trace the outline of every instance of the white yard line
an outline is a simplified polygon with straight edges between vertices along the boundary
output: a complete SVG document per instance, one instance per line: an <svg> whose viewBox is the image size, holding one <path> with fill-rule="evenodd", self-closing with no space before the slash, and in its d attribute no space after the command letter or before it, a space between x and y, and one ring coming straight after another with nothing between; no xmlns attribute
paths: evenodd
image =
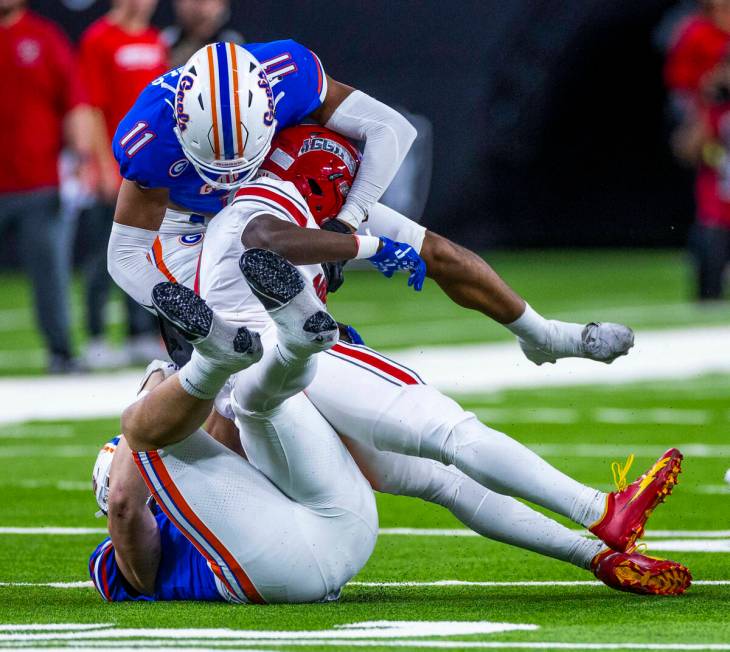
<svg viewBox="0 0 730 652"><path fill-rule="evenodd" d="M481 588L525 588L548 587L596 587L605 586L602 582L589 580L581 581L540 580L532 581L478 581L456 580L435 580L433 581L399 581L395 582L385 581L351 581L346 586L381 588L415 588L471 586ZM65 589L92 589L95 585L90 581L60 582L0 582L0 587L20 588L25 587L34 588L43 587ZM730 580L693 580L693 586L730 586Z"/></svg>
<svg viewBox="0 0 730 652"><path fill-rule="evenodd" d="M77 623L61 623L57 624L0 624L0 632L15 631L78 631L93 630L114 627L114 623L83 624Z"/></svg>
<svg viewBox="0 0 730 652"><path fill-rule="evenodd" d="M633 453L638 457L656 458L661 452L660 447L649 445L611 444L569 444L545 442L523 442L541 456L592 458L626 457L629 453ZM697 443L675 443L676 447L680 449L687 458L730 458L730 445L721 445Z"/></svg>
<svg viewBox="0 0 730 652"><path fill-rule="evenodd" d="M682 425L703 425L713 420L714 414L709 410L676 409L668 408L639 409L599 408L592 410L585 410L569 408L498 408L484 407L472 410L483 422L514 423L544 423L567 424L577 423L581 420L615 424L659 424ZM730 414L718 413L718 416L724 420L730 420Z"/></svg>
<svg viewBox="0 0 730 652"><path fill-rule="evenodd" d="M82 481L60 480L56 481L27 479L22 480L8 481L0 480L0 487L15 487L23 489L55 489L61 491L89 491L91 484L89 481Z"/></svg>
<svg viewBox="0 0 730 652"><path fill-rule="evenodd" d="M482 345L426 347L390 352L398 361L418 371L426 379L442 390L457 393L478 393L510 388L550 387L589 384L620 384L625 382L687 378L712 373L730 373L730 356L719 353L727 350L730 333L730 326L718 326L637 332L635 347L629 355L608 365L582 360L562 360L556 365L537 367L525 359L514 342ZM75 377L8 378L0 380L0 393L3 397L3 409L0 415L0 424L36 419L41 420L110 417L117 416L133 398L140 375L137 370ZM701 417L684 415L694 423ZM556 419L560 416L553 412L547 415Z"/></svg>
<svg viewBox="0 0 730 652"><path fill-rule="evenodd" d="M237 652L252 652L252 647L257 652L280 652L272 649L267 650L259 646L312 647L327 647L360 648L367 647L390 648L435 649L485 649L570 650L628 650L725 651L730 650L730 644L674 643L653 644L649 643L575 643L546 641L526 642L477 641L404 639L400 640L369 640L335 641L326 639L318 640L277 639L272 641L244 641L246 648L236 645ZM219 648L231 648L231 641L216 641L207 639L199 641L186 641L187 647L171 641L150 639L142 641L125 641L121 643L113 641L77 641L72 648L65 646L51 646L33 647L23 643L9 647L16 649L21 648L27 651L50 652L66 652L70 649L92 649L102 651L127 652L155 652L161 648L174 652L198 652L202 649Z"/></svg>
<svg viewBox="0 0 730 652"><path fill-rule="evenodd" d="M78 527L38 526L23 527L19 526L0 526L0 535L57 536L83 536L93 534L106 534L107 530L103 528ZM465 528L418 528L397 527L393 528L382 528L378 531L380 536L418 536L441 537L479 537L478 533ZM645 533L644 538L651 539L730 539L730 530L650 530ZM574 530L580 533L585 533L585 530Z"/></svg>
<svg viewBox="0 0 730 652"><path fill-rule="evenodd" d="M594 420L599 422L623 424L645 423L652 424L661 424L702 425L708 423L711 419L711 413L706 410L674 409L670 408L638 409L600 408L592 414Z"/></svg>
<svg viewBox="0 0 730 652"><path fill-rule="evenodd" d="M0 535L71 535L102 534L107 532L105 528L43 526L23 527L19 526L0 526ZM397 527L393 528L380 528L379 536L407 536L480 537L477 533L465 528L418 528ZM650 530L645 533L644 538L681 538L704 539L717 539L730 538L730 530ZM584 529L574 531L584 533Z"/></svg>
<svg viewBox="0 0 730 652"><path fill-rule="evenodd" d="M15 458L42 458L46 459L53 458L79 458L88 457L93 459L98 453L99 449L92 445L64 445L56 446L44 444L38 444L34 445L3 445L0 449L0 458L10 459ZM99 441L103 441L109 438L109 433L100 433Z"/></svg>
<svg viewBox="0 0 730 652"><path fill-rule="evenodd" d="M0 527L0 535L25 535L36 536L43 535L56 536L60 535L65 536L79 536L95 534L107 534L106 528L70 527L56 527L52 526L44 527Z"/></svg>
<svg viewBox="0 0 730 652"><path fill-rule="evenodd" d="M464 528L444 529L436 528L381 528L379 532L380 536L419 536L476 537L481 536L471 530ZM730 530L651 530L644 533L644 538L682 538L705 539L715 539L730 538ZM583 530L574 530L578 532L586 532Z"/></svg>

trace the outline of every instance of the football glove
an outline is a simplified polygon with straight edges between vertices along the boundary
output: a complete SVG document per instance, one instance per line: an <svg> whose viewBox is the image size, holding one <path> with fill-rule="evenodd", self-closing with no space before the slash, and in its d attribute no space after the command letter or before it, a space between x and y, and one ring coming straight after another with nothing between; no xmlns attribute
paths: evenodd
<svg viewBox="0 0 730 652"><path fill-rule="evenodd" d="M396 271L401 269L410 271L408 286L413 287L415 291L421 291L426 275L426 264L420 256L411 245L394 241L386 237L380 236L381 246L379 252L367 259L385 276L390 279Z"/></svg>
<svg viewBox="0 0 730 652"><path fill-rule="evenodd" d="M348 261L343 260L341 261L334 261L322 263L322 266L327 283L328 293L335 292L341 287L344 281L344 267ZM320 229L343 234L351 234L352 230L347 224L335 218L333 218L321 223Z"/></svg>
<svg viewBox="0 0 730 652"><path fill-rule="evenodd" d="M338 326L340 334L340 340L351 344L364 345L365 343L363 339L356 329L352 326L338 322Z"/></svg>

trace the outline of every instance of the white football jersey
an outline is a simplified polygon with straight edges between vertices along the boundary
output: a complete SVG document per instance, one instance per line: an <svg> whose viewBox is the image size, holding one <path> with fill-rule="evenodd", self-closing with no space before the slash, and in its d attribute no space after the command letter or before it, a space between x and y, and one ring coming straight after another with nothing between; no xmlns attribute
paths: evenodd
<svg viewBox="0 0 730 652"><path fill-rule="evenodd" d="M201 297L226 320L259 330L269 326L272 322L259 300L253 295L240 270L239 261L244 250L241 237L248 223L257 216L267 214L289 221L303 228L319 228L309 210L306 203L292 183L263 177L238 189L229 205L212 219L208 226L202 251L198 277L198 286ZM306 281L310 282L322 300L326 295L326 284L321 264L297 266Z"/></svg>

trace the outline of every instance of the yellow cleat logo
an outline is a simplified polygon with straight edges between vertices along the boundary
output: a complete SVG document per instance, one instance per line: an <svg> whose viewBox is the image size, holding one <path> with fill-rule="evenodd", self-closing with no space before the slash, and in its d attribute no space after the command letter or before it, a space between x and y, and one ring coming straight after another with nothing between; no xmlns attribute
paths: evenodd
<svg viewBox="0 0 730 652"><path fill-rule="evenodd" d="M657 461L640 481L638 489L629 501L629 504L635 501L654 480L656 476L669 462L669 457L665 457Z"/></svg>

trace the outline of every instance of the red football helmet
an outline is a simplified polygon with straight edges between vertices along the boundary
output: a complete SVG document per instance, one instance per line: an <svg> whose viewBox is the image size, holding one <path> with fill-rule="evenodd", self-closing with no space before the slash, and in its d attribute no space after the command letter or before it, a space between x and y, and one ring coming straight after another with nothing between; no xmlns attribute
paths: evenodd
<svg viewBox="0 0 730 652"><path fill-rule="evenodd" d="M361 158L360 152L344 136L318 125L299 125L282 130L274 139L268 155L260 168L264 175L292 182L306 201L315 220L319 224L337 215L342 207L355 177Z"/></svg>

